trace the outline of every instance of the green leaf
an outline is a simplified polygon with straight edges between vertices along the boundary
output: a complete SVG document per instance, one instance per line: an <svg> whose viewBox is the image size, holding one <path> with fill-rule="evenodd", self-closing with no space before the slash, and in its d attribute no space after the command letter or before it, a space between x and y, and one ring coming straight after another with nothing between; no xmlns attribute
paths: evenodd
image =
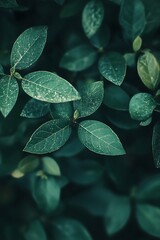
<svg viewBox="0 0 160 240"><path fill-rule="evenodd" d="M0 76L1 78L1 73L3 77L4 71L3 67L0 63Z"/></svg>
<svg viewBox="0 0 160 240"><path fill-rule="evenodd" d="M122 26L125 36L127 39L132 41L138 36L140 36L143 31L145 27L146 22L145 15L145 11L144 6L141 0L122 0L119 18L120 25Z"/></svg>
<svg viewBox="0 0 160 240"><path fill-rule="evenodd" d="M72 103L68 102L64 103L60 103L54 104L50 104L50 113L53 119L60 119L62 118L67 120L71 120L73 117L73 107Z"/></svg>
<svg viewBox="0 0 160 240"><path fill-rule="evenodd" d="M20 115L20 116L28 118L40 118L46 115L49 111L49 104L45 102L39 101L35 99L30 99L25 105Z"/></svg>
<svg viewBox="0 0 160 240"><path fill-rule="evenodd" d="M16 103L19 91L18 83L17 82L15 78L11 76L6 75L1 78L0 79L0 110L5 118L6 118L11 111L15 104Z"/></svg>
<svg viewBox="0 0 160 240"><path fill-rule="evenodd" d="M20 70L25 69L29 67L37 61L37 60L40 56L44 48L46 42L47 36L47 27L45 26L39 26L37 27L33 27L26 30L18 37L13 46L11 53L11 57L10 62L11 60L11 65L14 69L18 69Z"/></svg>
<svg viewBox="0 0 160 240"><path fill-rule="evenodd" d="M18 6L18 4L16 0L0 0L0 7L5 8L17 8Z"/></svg>
<svg viewBox="0 0 160 240"><path fill-rule="evenodd" d="M136 215L138 222L140 226L144 231L152 236L157 237L159 238L160 236L160 208L158 207L147 204L138 204L137 207L136 211Z"/></svg>
<svg viewBox="0 0 160 240"><path fill-rule="evenodd" d="M58 103L72 101L81 99L78 93L74 87L68 82L64 79L58 76L57 74L45 71L38 71L36 72L30 73L26 75L22 81L22 87L25 92L30 96L35 99L47 102L54 103Z"/></svg>
<svg viewBox="0 0 160 240"><path fill-rule="evenodd" d="M127 197L117 196L116 195L110 199L112 200L110 201L109 202L107 208L105 212L105 228L108 235L112 235L118 232L125 226L129 219L131 211L131 208L129 200Z"/></svg>
<svg viewBox="0 0 160 240"><path fill-rule="evenodd" d="M130 98L129 96L121 87L113 85L109 85L105 90L104 94L104 98L103 103L108 107L112 109L123 111L127 111L129 108L129 104Z"/></svg>
<svg viewBox="0 0 160 240"><path fill-rule="evenodd" d="M85 227L78 221L74 219L70 218L58 218L60 219L56 219L52 225L52 229L53 239L58 240L92 240L92 239L89 233Z"/></svg>
<svg viewBox="0 0 160 240"><path fill-rule="evenodd" d="M97 81L99 82L87 83L83 85L78 89L81 96L81 100L77 101L74 102L74 109L77 110L79 115L78 118L85 117L90 115L94 113L100 106L103 100L104 90L102 81Z"/></svg>
<svg viewBox="0 0 160 240"><path fill-rule="evenodd" d="M151 94L147 93L136 93L131 99L129 105L129 112L132 119L140 121L144 121L151 117L152 113L156 106L156 103L153 98Z"/></svg>
<svg viewBox="0 0 160 240"><path fill-rule="evenodd" d="M72 17L79 13L82 9L84 5L85 0L73 0L69 2L64 5L60 13L60 17L63 18L67 18Z"/></svg>
<svg viewBox="0 0 160 240"><path fill-rule="evenodd" d="M60 176L61 174L60 169L57 163L53 158L49 157L44 157L42 158L43 170L44 172L50 175L56 176Z"/></svg>
<svg viewBox="0 0 160 240"><path fill-rule="evenodd" d="M115 52L109 52L109 53L101 57L99 61L98 67L100 72L104 78L116 85L121 85L125 77L126 73L126 65L124 57L119 53Z"/></svg>
<svg viewBox="0 0 160 240"><path fill-rule="evenodd" d="M29 227L28 226L26 233L25 231L24 236L25 240L39 240L39 239L43 240L47 240L47 237L44 229L42 225L39 221L35 221L31 223Z"/></svg>
<svg viewBox="0 0 160 240"><path fill-rule="evenodd" d="M71 133L71 129L67 122L66 121L62 119L63 120L51 120L47 122L42 125L34 132L26 146L25 145L24 151L37 154L43 154L52 152L57 150L66 143Z"/></svg>
<svg viewBox="0 0 160 240"><path fill-rule="evenodd" d="M102 25L94 35L89 39L92 45L100 50L101 50L109 44L110 38L110 30L106 25Z"/></svg>
<svg viewBox="0 0 160 240"><path fill-rule="evenodd" d="M45 213L49 214L57 208L59 202L60 196L60 189L59 185L55 180L53 177L42 178L38 177L34 177L33 179L32 177L32 182L31 189L33 197L39 208L43 210Z"/></svg>
<svg viewBox="0 0 160 240"><path fill-rule="evenodd" d="M87 37L90 38L97 32L101 25L104 17L104 9L103 5L101 1L93 0L92 0L88 2L85 7L82 14L82 26Z"/></svg>
<svg viewBox="0 0 160 240"><path fill-rule="evenodd" d="M140 36L138 36L134 39L133 44L133 46L132 47L135 52L139 51L142 45L142 40Z"/></svg>
<svg viewBox="0 0 160 240"><path fill-rule="evenodd" d="M137 68L139 76L141 79L144 85L148 88L152 90L155 90L159 84L160 80L159 76L160 72L160 69L159 64L157 60L154 55L150 52L149 51L145 51L145 53L139 57L137 65Z"/></svg>
<svg viewBox="0 0 160 240"><path fill-rule="evenodd" d="M27 173L34 171L38 166L39 164L39 160L36 156L30 155L22 159L19 163L17 167L12 173L11 175L16 178L22 177L23 176Z"/></svg>
<svg viewBox="0 0 160 240"><path fill-rule="evenodd" d="M63 56L60 62L60 67L61 67L70 71L82 71L88 68L93 65L94 62L96 61L97 55L96 51L89 45L85 44L81 45L80 45L66 52Z"/></svg>
<svg viewBox="0 0 160 240"><path fill-rule="evenodd" d="M90 150L96 153L104 155L111 155L115 156L117 155L121 155L125 154L125 152L121 143L118 137L109 126L105 125L105 124L98 121L92 120L87 120L85 121L84 121L79 124L78 133L79 138L82 143L83 144Z"/></svg>
<svg viewBox="0 0 160 240"><path fill-rule="evenodd" d="M152 142L152 150L154 162L156 167L159 168L160 166L160 140L159 142L160 136L160 123L158 122L157 122L154 127L153 129Z"/></svg>

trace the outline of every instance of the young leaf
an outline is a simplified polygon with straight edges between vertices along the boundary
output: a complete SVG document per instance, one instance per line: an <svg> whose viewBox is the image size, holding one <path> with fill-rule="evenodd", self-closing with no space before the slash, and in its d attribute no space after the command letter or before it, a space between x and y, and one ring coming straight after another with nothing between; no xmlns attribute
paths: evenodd
<svg viewBox="0 0 160 240"><path fill-rule="evenodd" d="M52 229L53 239L58 240L83 240L92 240L92 239L88 231L87 230L81 223L74 219L70 218L58 218L60 219L56 219L56 222L55 220L52 226Z"/></svg>
<svg viewBox="0 0 160 240"><path fill-rule="evenodd" d="M22 82L22 87L25 92L30 96L33 98L46 102L54 103L58 103L72 101L81 99L78 93L74 87L68 82L64 79L58 76L57 74L45 71L38 71L36 72L30 73L25 76Z"/></svg>
<svg viewBox="0 0 160 240"><path fill-rule="evenodd" d="M153 54L151 52L147 51L144 54L139 57L137 65L137 68L139 76L141 79L144 85L148 88L152 90L155 90L159 84L160 80L159 76L160 74L160 69L159 64L157 60Z"/></svg>
<svg viewBox="0 0 160 240"><path fill-rule="evenodd" d="M60 176L61 174L60 169L57 163L53 158L49 157L43 157L42 159L43 167L43 171L48 174L51 175L56 176Z"/></svg>
<svg viewBox="0 0 160 240"><path fill-rule="evenodd" d="M44 229L42 225L39 221L33 221L27 229L25 233L24 234L24 239L27 240L39 240L39 239L43 240L47 240L47 237Z"/></svg>
<svg viewBox="0 0 160 240"><path fill-rule="evenodd" d="M79 90L79 92L81 96L81 100L77 101L74 102L74 109L79 111L78 112L79 116L77 117L79 118L88 116L94 113L100 106L103 100L104 90L102 81L97 81L99 82L88 83L83 85Z"/></svg>
<svg viewBox="0 0 160 240"><path fill-rule="evenodd" d="M103 5L101 1L91 0L86 5L83 11L82 18L82 25L85 33L88 38L90 38L97 32L101 25L104 17L104 9Z"/></svg>
<svg viewBox="0 0 160 240"><path fill-rule="evenodd" d="M28 118L40 118L46 115L49 111L49 104L45 102L39 101L35 99L30 99L26 104L23 109L20 115L20 116Z"/></svg>
<svg viewBox="0 0 160 240"><path fill-rule="evenodd" d="M129 109L129 104L130 98L129 96L121 87L113 85L109 85L105 90L104 94L104 98L103 103L108 107L115 110L125 111Z"/></svg>
<svg viewBox="0 0 160 240"><path fill-rule="evenodd" d="M45 178L35 177L35 175L32 181L31 189L33 197L39 208L43 210L44 212L48 214L55 210L58 205L60 197L60 189L59 185L55 180L53 177L49 176Z"/></svg>
<svg viewBox="0 0 160 240"><path fill-rule="evenodd" d="M122 83L126 74L126 65L124 57L119 53L115 52L111 52L106 55L102 56L99 61L98 67L100 72L104 78L116 85L119 85L119 87Z"/></svg>
<svg viewBox="0 0 160 240"><path fill-rule="evenodd" d="M73 106L71 102L67 102L65 103L60 103L54 104L50 104L50 113L53 119L60 119L58 118L62 119L61 118L68 120L71 120L73 116Z"/></svg>
<svg viewBox="0 0 160 240"><path fill-rule="evenodd" d="M24 69L28 68L30 66L35 63L40 56L44 48L46 42L47 36L47 27L45 26L39 26L37 27L33 27L26 30L18 37L13 46L11 53L11 65L13 68L21 70Z"/></svg>
<svg viewBox="0 0 160 240"><path fill-rule="evenodd" d="M34 132L26 146L25 145L24 151L37 154L43 154L52 152L57 150L62 146L63 146L68 139L71 133L71 129L67 122L65 120L61 119L62 120L51 120L47 122L42 125Z"/></svg>
<svg viewBox="0 0 160 240"><path fill-rule="evenodd" d="M125 37L129 40L133 41L137 36L141 35L145 27L146 20L145 17L145 11L143 3L142 4L141 0L122 0L122 1L119 18L120 25L121 25L124 31Z"/></svg>
<svg viewBox="0 0 160 240"><path fill-rule="evenodd" d="M81 45L80 45L66 52L63 56L60 62L60 67L61 67L70 71L76 71L74 72L81 71L82 71L88 68L93 65L94 62L96 61L97 55L96 51L89 45L85 44Z"/></svg>
<svg viewBox="0 0 160 240"><path fill-rule="evenodd" d="M83 144L90 150L96 153L104 155L111 155L115 156L117 155L121 155L125 154L125 152L121 143L118 137L109 126L105 125L105 124L98 121L92 120L87 120L85 121L84 121L79 124L78 133L79 138L82 143Z"/></svg>
<svg viewBox="0 0 160 240"><path fill-rule="evenodd" d="M139 51L142 45L142 40L140 36L138 36L134 39L133 44L133 46L132 47L135 52Z"/></svg>
<svg viewBox="0 0 160 240"><path fill-rule="evenodd" d="M16 0L0 0L0 7L5 8L17 8L18 6L18 4Z"/></svg>
<svg viewBox="0 0 160 240"><path fill-rule="evenodd" d="M154 162L156 167L159 168L160 166L160 140L159 142L160 136L160 124L158 121L157 124L156 123L153 129L152 144L152 150Z"/></svg>
<svg viewBox="0 0 160 240"><path fill-rule="evenodd" d="M117 196L116 195L112 197L108 204L105 214L105 228L108 235L112 235L118 232L125 226L128 221L130 216L131 208L129 200L127 197Z"/></svg>
<svg viewBox="0 0 160 240"><path fill-rule="evenodd" d="M140 121L144 121L151 117L152 113L156 106L156 103L153 98L151 94L147 93L136 93L131 99L129 105L129 112L132 119Z"/></svg>
<svg viewBox="0 0 160 240"><path fill-rule="evenodd" d="M155 237L160 237L160 230L159 225L160 227L160 208L156 206L148 205L150 204L138 204L137 207L136 212L136 216L139 224L142 229L147 233Z"/></svg>
<svg viewBox="0 0 160 240"><path fill-rule="evenodd" d="M17 82L15 78L11 76L6 75L0 78L0 110L2 113L4 117L8 117L7 116L11 111L15 104L16 103L19 91L18 83Z"/></svg>

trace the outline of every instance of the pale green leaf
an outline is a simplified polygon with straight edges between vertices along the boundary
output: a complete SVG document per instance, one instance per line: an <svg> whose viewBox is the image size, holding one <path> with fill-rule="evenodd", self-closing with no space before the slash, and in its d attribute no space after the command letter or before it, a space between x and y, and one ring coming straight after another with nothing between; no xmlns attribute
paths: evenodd
<svg viewBox="0 0 160 240"><path fill-rule="evenodd" d="M142 4L141 0L122 0L120 12L119 19L120 24L122 27L126 38L132 41L138 36L142 33L145 27L146 22L145 15L145 11L143 3Z"/></svg>
<svg viewBox="0 0 160 240"><path fill-rule="evenodd" d="M42 225L39 221L33 221L29 226L25 232L24 235L25 240L47 240L47 237L44 229Z"/></svg>
<svg viewBox="0 0 160 240"><path fill-rule="evenodd" d="M27 68L36 62L37 60L40 56L44 48L46 42L47 36L47 27L45 26L39 26L37 27L33 27L26 30L18 37L13 46L11 53L11 66L16 69L20 69L19 70Z"/></svg>
<svg viewBox="0 0 160 240"><path fill-rule="evenodd" d="M138 36L134 39L132 47L135 52L139 51L142 45L142 40L140 36Z"/></svg>
<svg viewBox="0 0 160 240"><path fill-rule="evenodd" d="M78 221L74 219L70 218L58 218L60 219L56 219L52 225L52 229L53 239L58 240L92 240L92 239L89 233L85 227Z"/></svg>
<svg viewBox="0 0 160 240"><path fill-rule="evenodd" d="M11 111L15 104L16 103L19 91L18 83L17 82L15 78L11 76L6 75L0 78L0 110L2 113L4 117L8 117L7 116Z"/></svg>
<svg viewBox="0 0 160 240"><path fill-rule="evenodd" d="M30 96L33 98L46 102L54 103L58 103L72 101L81 99L77 91L76 90L69 82L62 78L57 75L57 74L45 71L38 71L36 72L30 73L25 76L22 81L22 87L25 92Z"/></svg>
<svg viewBox="0 0 160 240"><path fill-rule="evenodd" d="M160 166L160 123L158 122L157 122L154 127L153 129L152 142L152 150L154 162L156 167L159 168Z"/></svg>
<svg viewBox="0 0 160 240"><path fill-rule="evenodd" d="M49 153L57 150L65 144L69 137L71 133L71 129L67 122L66 121L62 119L63 120L51 120L47 122L42 125L34 132L26 146L25 145L24 151L32 153L41 154Z"/></svg>
<svg viewBox="0 0 160 240"><path fill-rule="evenodd" d="M46 115L49 111L49 104L45 102L39 101L35 99L30 99L25 105L20 115L20 116L28 118L40 118Z"/></svg>
<svg viewBox="0 0 160 240"><path fill-rule="evenodd" d="M43 157L42 160L43 167L43 171L48 174L55 176L60 176L61 174L60 169L57 163L53 158L49 157Z"/></svg>
<svg viewBox="0 0 160 240"><path fill-rule="evenodd" d="M71 120L73 116L73 106L71 102L65 102L67 103L62 103L50 104L50 113L53 119L60 119L58 118L62 119L61 118L68 120Z"/></svg>
<svg viewBox="0 0 160 240"><path fill-rule="evenodd" d="M121 85L125 77L126 73L126 63L124 57L120 53L114 52L110 52L100 58L98 66L100 72L104 78L116 85Z"/></svg>
<svg viewBox="0 0 160 240"><path fill-rule="evenodd" d="M102 23L104 16L104 9L103 5L101 1L93 0L92 0L88 2L85 7L82 14L82 25L85 33L88 38L91 38L97 31L100 27Z"/></svg>
<svg viewBox="0 0 160 240"><path fill-rule="evenodd" d="M136 93L131 99L129 105L129 112L132 119L140 121L144 121L151 117L152 113L156 106L156 103L153 98L151 94L147 93Z"/></svg>
<svg viewBox="0 0 160 240"><path fill-rule="evenodd" d="M138 222L140 226L143 230L144 231L149 234L155 237L160 237L160 208L156 206L154 206L147 204L138 204L136 210L136 215Z"/></svg>
<svg viewBox="0 0 160 240"><path fill-rule="evenodd" d="M90 150L97 153L104 155L111 155L115 156L117 155L121 155L125 154L125 152L121 143L118 137L113 131L110 127L101 122L93 120L88 120L84 121L79 124L78 133L80 141Z"/></svg>
<svg viewBox="0 0 160 240"><path fill-rule="evenodd" d="M36 177L32 178L32 182L31 189L33 197L39 208L42 209L45 213L49 214L57 208L60 198L60 189L59 185L53 177L49 176L45 178L38 177L34 176Z"/></svg>
<svg viewBox="0 0 160 240"><path fill-rule="evenodd" d="M113 196L109 202L108 203L107 208L105 212L105 228L108 235L112 235L118 232L125 226L129 219L131 211L131 208L129 200L127 197L113 195Z"/></svg>
<svg viewBox="0 0 160 240"><path fill-rule="evenodd" d="M160 69L159 64L157 60L153 54L151 52L147 51L142 55L140 56L138 60L137 67L138 73L144 85L148 88L152 90L155 90L159 84L160 80L159 76L160 74Z"/></svg>
<svg viewBox="0 0 160 240"><path fill-rule="evenodd" d="M76 101L72 104L74 104L74 109L78 111L78 118L85 117L90 115L94 113L100 106L103 100L104 90L102 81L97 81L99 82L87 83L83 85L83 86L78 89L81 96L81 99L78 101Z"/></svg>
<svg viewBox="0 0 160 240"><path fill-rule="evenodd" d="M82 71L88 68L93 65L94 62L96 61L97 55L96 51L90 45L84 44L82 45L80 45L66 52L63 56L60 62L60 67L61 67L70 71Z"/></svg>

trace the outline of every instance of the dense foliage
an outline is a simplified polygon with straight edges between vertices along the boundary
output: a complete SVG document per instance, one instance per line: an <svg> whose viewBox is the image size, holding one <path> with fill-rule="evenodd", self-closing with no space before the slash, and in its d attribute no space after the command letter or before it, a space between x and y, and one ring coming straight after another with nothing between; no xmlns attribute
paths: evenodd
<svg viewBox="0 0 160 240"><path fill-rule="evenodd" d="M160 162L160 44L160 0L24 0L0 0L0 28L1 32L0 45L0 174L0 239L7 240L92 240L109 239L118 240L123 239L138 240L155 239L160 236L160 176L159 172Z"/></svg>

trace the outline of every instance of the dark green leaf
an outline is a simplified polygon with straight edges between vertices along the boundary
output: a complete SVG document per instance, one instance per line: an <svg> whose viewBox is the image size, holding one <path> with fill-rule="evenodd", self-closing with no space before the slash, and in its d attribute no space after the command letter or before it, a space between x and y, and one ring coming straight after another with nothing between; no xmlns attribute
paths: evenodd
<svg viewBox="0 0 160 240"><path fill-rule="evenodd" d="M155 237L160 237L160 208L158 207L147 204L138 204L137 207L136 212L136 216L139 224L142 229L147 233Z"/></svg>
<svg viewBox="0 0 160 240"><path fill-rule="evenodd" d="M81 100L77 101L74 102L74 109L77 110L79 115L78 118L85 117L90 115L94 113L100 106L103 100L104 90L102 81L97 81L99 82L87 83L83 85L83 86L78 89L81 96Z"/></svg>
<svg viewBox="0 0 160 240"><path fill-rule="evenodd" d="M119 53L115 52L111 52L101 57L99 61L99 70L103 77L114 84L120 86L122 83L126 74L126 65L124 57Z"/></svg>
<svg viewBox="0 0 160 240"><path fill-rule="evenodd" d="M62 5L64 4L65 0L54 0L57 4Z"/></svg>
<svg viewBox="0 0 160 240"><path fill-rule="evenodd" d="M140 56L138 60L137 67L138 73L144 85L148 88L152 90L155 90L159 84L160 80L159 76L160 74L160 69L159 64L157 60L153 54L151 52L147 51L142 55Z"/></svg>
<svg viewBox="0 0 160 240"><path fill-rule="evenodd" d="M40 177L34 177L32 180L31 190L32 192L33 197L39 208L43 210L44 212L48 214L55 210L58 205L60 197L60 188L58 184L53 177L42 178Z"/></svg>
<svg viewBox="0 0 160 240"><path fill-rule="evenodd" d="M105 228L108 234L111 235L115 234L116 233L122 229L126 224L128 221L130 216L131 208L129 200L127 197L117 196L115 194L115 196L111 198L111 200L108 204L105 214Z"/></svg>
<svg viewBox="0 0 160 240"><path fill-rule="evenodd" d="M26 104L23 109L20 116L28 118L40 118L46 115L49 111L49 104L45 102L39 101L35 99L30 99Z"/></svg>
<svg viewBox="0 0 160 240"><path fill-rule="evenodd" d="M158 121L157 124L156 123L153 129L152 142L152 150L154 162L156 167L159 168L160 166L160 140L159 142L160 136L160 124Z"/></svg>
<svg viewBox="0 0 160 240"><path fill-rule="evenodd" d="M44 229L42 225L39 221L36 221L32 222L27 230L24 234L24 236L25 240L39 240L39 239L43 240L47 240L47 237Z"/></svg>
<svg viewBox="0 0 160 240"><path fill-rule="evenodd" d="M1 73L3 77L4 71L3 67L0 63L0 76L1 78Z"/></svg>
<svg viewBox="0 0 160 240"><path fill-rule="evenodd" d="M25 145L24 151L32 153L41 154L49 153L57 150L62 146L63 146L68 139L71 133L71 129L67 122L66 121L62 119L63 120L51 120L45 123L41 126L34 132L26 146Z"/></svg>
<svg viewBox="0 0 160 240"><path fill-rule="evenodd" d="M18 6L18 4L16 0L0 0L0 7L5 8L17 8Z"/></svg>
<svg viewBox="0 0 160 240"><path fill-rule="evenodd" d="M60 119L62 118L67 120L71 120L73 117L73 107L71 103L69 102L65 102L67 103L60 103L54 104L50 104L50 113L53 119Z"/></svg>
<svg viewBox="0 0 160 240"><path fill-rule="evenodd" d="M129 111L132 119L140 121L144 121L148 119L152 115L154 108L155 110L156 104L156 103L153 98L151 94L147 93L136 93L131 99L129 105Z"/></svg>
<svg viewBox="0 0 160 240"><path fill-rule="evenodd" d="M60 62L60 67L61 67L70 71L82 71L88 68L93 65L94 62L96 61L97 55L96 51L89 45L83 44L84 45L80 45L70 50L64 54Z"/></svg>
<svg viewBox="0 0 160 240"><path fill-rule="evenodd" d="M110 30L107 26L106 28L106 25L104 25L99 28L101 29L97 29L99 30L89 39L92 45L97 48L101 50L108 45L110 38Z"/></svg>
<svg viewBox="0 0 160 240"><path fill-rule="evenodd" d="M100 27L102 23L104 16L104 8L101 1L94 0L90 0L86 5L83 11L82 18L82 25L85 33L88 38L91 38L97 31Z"/></svg>
<svg viewBox="0 0 160 240"><path fill-rule="evenodd" d="M56 176L60 176L61 174L60 169L57 163L53 158L49 157L44 157L42 158L43 170L44 172L50 175Z"/></svg>
<svg viewBox="0 0 160 240"><path fill-rule="evenodd" d="M22 87L25 92L30 96L38 100L39 100L52 103L56 103L72 101L81 99L78 93L74 87L68 82L64 79L58 76L57 74L45 71L38 71L36 72L30 73L26 75L22 81Z"/></svg>
<svg viewBox="0 0 160 240"><path fill-rule="evenodd" d="M52 226L54 227L52 229L53 237L56 240L92 240L92 239L88 231L87 230L81 223L74 219L70 218L59 218L54 222Z"/></svg>
<svg viewBox="0 0 160 240"><path fill-rule="evenodd" d="M129 96L121 87L113 85L110 85L110 86L106 88L104 94L104 98L103 103L108 107L112 109L118 110L125 111L129 109L129 104L130 98Z"/></svg>
<svg viewBox="0 0 160 240"><path fill-rule="evenodd" d="M47 36L47 27L45 26L40 26L38 27L33 27L26 30L18 37L13 46L11 53L11 66L16 69L20 69L19 70L27 68L36 62L37 60L40 56L44 48L46 42Z"/></svg>
<svg viewBox="0 0 160 240"><path fill-rule="evenodd" d="M115 156L117 155L121 155L125 154L125 152L121 143L118 137L113 131L110 127L101 122L93 120L88 120L84 121L79 124L78 133L80 141L90 150L97 153L104 155L111 155Z"/></svg>
<svg viewBox="0 0 160 240"><path fill-rule="evenodd" d="M143 32L146 23L144 6L141 0L122 0L119 18L120 25L122 26L126 38L132 41Z"/></svg>
<svg viewBox="0 0 160 240"><path fill-rule="evenodd" d="M82 9L84 4L84 0L72 0L72 1L65 4L62 9L60 13L60 17L63 18L68 18L73 16L79 13Z"/></svg>
<svg viewBox="0 0 160 240"><path fill-rule="evenodd" d="M8 117L7 116L11 111L15 104L16 103L19 91L18 83L17 82L15 78L11 76L6 75L1 78L0 79L0 110L2 113L4 117Z"/></svg>

